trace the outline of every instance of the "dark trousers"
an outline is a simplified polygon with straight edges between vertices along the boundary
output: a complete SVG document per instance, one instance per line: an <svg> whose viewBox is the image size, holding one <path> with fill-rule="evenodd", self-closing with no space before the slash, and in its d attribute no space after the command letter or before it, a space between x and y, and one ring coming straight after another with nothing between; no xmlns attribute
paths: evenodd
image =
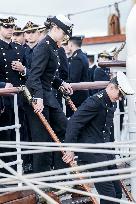
<svg viewBox="0 0 136 204"><path fill-rule="evenodd" d="M104 182L94 183L96 189L99 194L102 195L111 197L121 199L122 197L122 190L120 181L106 181L108 182ZM114 169L116 169L116 165L112 166L106 167L104 167L93 169L92 168L93 173L95 171L104 171ZM116 202L114 202L106 200L101 199L100 202L100 204L116 204ZM90 162L85 162L81 161L80 160L79 165L87 164ZM91 168L90 171L91 173ZM94 178L93 176L92 178Z"/></svg>
<svg viewBox="0 0 136 204"><path fill-rule="evenodd" d="M124 112L125 111L124 108L124 101L123 98L120 102L119 100L119 106L120 112ZM124 114L121 114L120 117L120 129L122 132L123 124Z"/></svg>
<svg viewBox="0 0 136 204"><path fill-rule="evenodd" d="M44 152L46 153L33 154L33 169L34 173L39 172L47 171L52 169L53 168L55 169L64 168L67 166L66 165L62 160L62 154L59 152L51 153L53 152ZM46 118L52 128L62 143L64 140L65 132L67 123L67 119L62 111L61 107L56 108L48 107L50 106L45 106L43 112L43 114ZM30 127L32 139L33 142L51 142L53 141L51 137L44 126L43 125L38 117L34 112L31 106L28 106L27 109L28 114L28 118L30 122Z"/></svg>
<svg viewBox="0 0 136 204"><path fill-rule="evenodd" d="M97 190L100 195L103 195L115 198L117 198L121 199L122 197L122 192L121 188L120 181L109 181L107 182L95 183L96 190ZM114 202L106 200L101 199L100 202L100 204L116 204L116 202Z"/></svg>
<svg viewBox="0 0 136 204"><path fill-rule="evenodd" d="M62 97L62 93L59 91L55 89L53 89L54 94L59 104L63 111L63 109Z"/></svg>

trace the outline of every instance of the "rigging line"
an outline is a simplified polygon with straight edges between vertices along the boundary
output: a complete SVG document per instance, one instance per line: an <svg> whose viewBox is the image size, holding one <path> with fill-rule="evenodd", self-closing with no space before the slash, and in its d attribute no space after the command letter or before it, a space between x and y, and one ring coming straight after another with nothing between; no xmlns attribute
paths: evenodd
<svg viewBox="0 0 136 204"><path fill-rule="evenodd" d="M41 18L46 18L50 15L44 16L46 15L39 15L31 14L23 13L9 12L0 11L0 14L9 15L13 15L17 16L15 15L20 16L32 17ZM107 8L113 6L115 6L113 5L116 3L114 3L114 4L105 5L105 6L95 8L87 10L77 12L69 14L67 14L67 16L71 16L80 14L93 11L102 9ZM118 3L119 4L124 2L129 0L121 0L117 2L115 2Z"/></svg>
<svg viewBox="0 0 136 204"><path fill-rule="evenodd" d="M4 12L0 11L0 14L9 15L13 15L17 16L15 15L20 16L33 17L42 18L46 18L49 16L41 15L30 14L24 13L20 13L8 12Z"/></svg>
<svg viewBox="0 0 136 204"><path fill-rule="evenodd" d="M81 11L73 13L68 14L68 16L72 16L81 14L94 11L103 9L111 7L115 5L115 3L112 4L107 5L99 7L98 7L91 9ZM117 2L116 3L118 4L123 3L129 0L122 0Z"/></svg>

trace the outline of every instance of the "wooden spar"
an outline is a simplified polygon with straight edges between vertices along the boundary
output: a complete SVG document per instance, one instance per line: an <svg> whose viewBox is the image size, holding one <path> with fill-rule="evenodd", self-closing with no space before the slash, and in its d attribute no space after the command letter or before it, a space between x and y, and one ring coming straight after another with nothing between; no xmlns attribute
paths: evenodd
<svg viewBox="0 0 136 204"><path fill-rule="evenodd" d="M11 88L0 88L0 96L9 95L11 95L15 93L18 93L24 90L23 89L22 87L13 87Z"/></svg>
<svg viewBox="0 0 136 204"><path fill-rule="evenodd" d="M70 83L71 87L72 87L73 91L80 90L96 89L99 89L106 88L109 82L110 81L96 81L94 82L84 82L74 83Z"/></svg>
<svg viewBox="0 0 136 204"><path fill-rule="evenodd" d="M59 139L54 131L51 127L44 115L41 113L38 112L36 113L42 123L50 135L54 142L59 143L61 146L61 143ZM24 94L28 100L29 102L32 106L34 109L35 104L32 100L32 97L28 89L27 88L26 86L24 89ZM91 187L86 184L82 184L81 186L83 187L85 191L90 192L91 189L89 188ZM95 197L90 197L90 204L98 204L98 203ZM74 161L73 161L68 164L72 167L78 166L77 165L75 161ZM75 173L79 175L79 179L83 180L81 179L83 179L80 175L80 173L76 171ZM63 151L61 151L64 156L65 152Z"/></svg>
<svg viewBox="0 0 136 204"><path fill-rule="evenodd" d="M70 83L73 90L73 91L80 90L92 89L96 89L105 88L108 84L110 82L102 81L98 81L96 82L86 82L74 83ZM21 86L23 87L19 87L5 88L0 88L0 93L1 97L3 95L13 95L11 94L22 92L25 86Z"/></svg>
<svg viewBox="0 0 136 204"><path fill-rule="evenodd" d="M99 62L98 65L100 67L105 67L109 68L116 67L126 67L126 61L120 61L116 60L118 61L114 60L113 61L109 61Z"/></svg>

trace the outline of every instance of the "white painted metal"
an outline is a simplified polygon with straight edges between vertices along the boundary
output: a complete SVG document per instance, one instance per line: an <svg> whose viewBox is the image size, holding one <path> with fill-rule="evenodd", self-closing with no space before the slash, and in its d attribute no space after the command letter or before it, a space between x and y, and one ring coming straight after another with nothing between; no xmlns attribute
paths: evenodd
<svg viewBox="0 0 136 204"><path fill-rule="evenodd" d="M16 141L17 143L16 147L17 151L17 171L19 175L22 175L23 171L22 164L23 160L21 159L21 155L20 151L21 153L20 140L20 134L19 127L20 129L19 124L18 110L17 99L17 94L15 94L14 97L14 108L15 120L15 124L16 128L15 126L16 137ZM20 182L17 184L20 186L23 184Z"/></svg>
<svg viewBox="0 0 136 204"><path fill-rule="evenodd" d="M128 17L126 27L126 33L127 51L127 75L131 83L133 88L135 91L136 93L136 5L134 5ZM132 140L136 138L136 99L136 95L129 97L128 98L128 104L129 122L129 129L130 139ZM131 184L132 194L135 200L136 198L136 178L132 178L134 179L131 179ZM135 167L136 165L136 160L135 160L131 163L132 167Z"/></svg>

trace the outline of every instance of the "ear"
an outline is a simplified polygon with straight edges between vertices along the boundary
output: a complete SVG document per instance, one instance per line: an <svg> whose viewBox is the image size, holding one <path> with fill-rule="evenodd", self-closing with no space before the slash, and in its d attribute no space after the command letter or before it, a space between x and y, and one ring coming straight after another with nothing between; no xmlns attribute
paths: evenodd
<svg viewBox="0 0 136 204"><path fill-rule="evenodd" d="M108 88L112 91L114 88L114 84L111 84L111 82L108 86Z"/></svg>

